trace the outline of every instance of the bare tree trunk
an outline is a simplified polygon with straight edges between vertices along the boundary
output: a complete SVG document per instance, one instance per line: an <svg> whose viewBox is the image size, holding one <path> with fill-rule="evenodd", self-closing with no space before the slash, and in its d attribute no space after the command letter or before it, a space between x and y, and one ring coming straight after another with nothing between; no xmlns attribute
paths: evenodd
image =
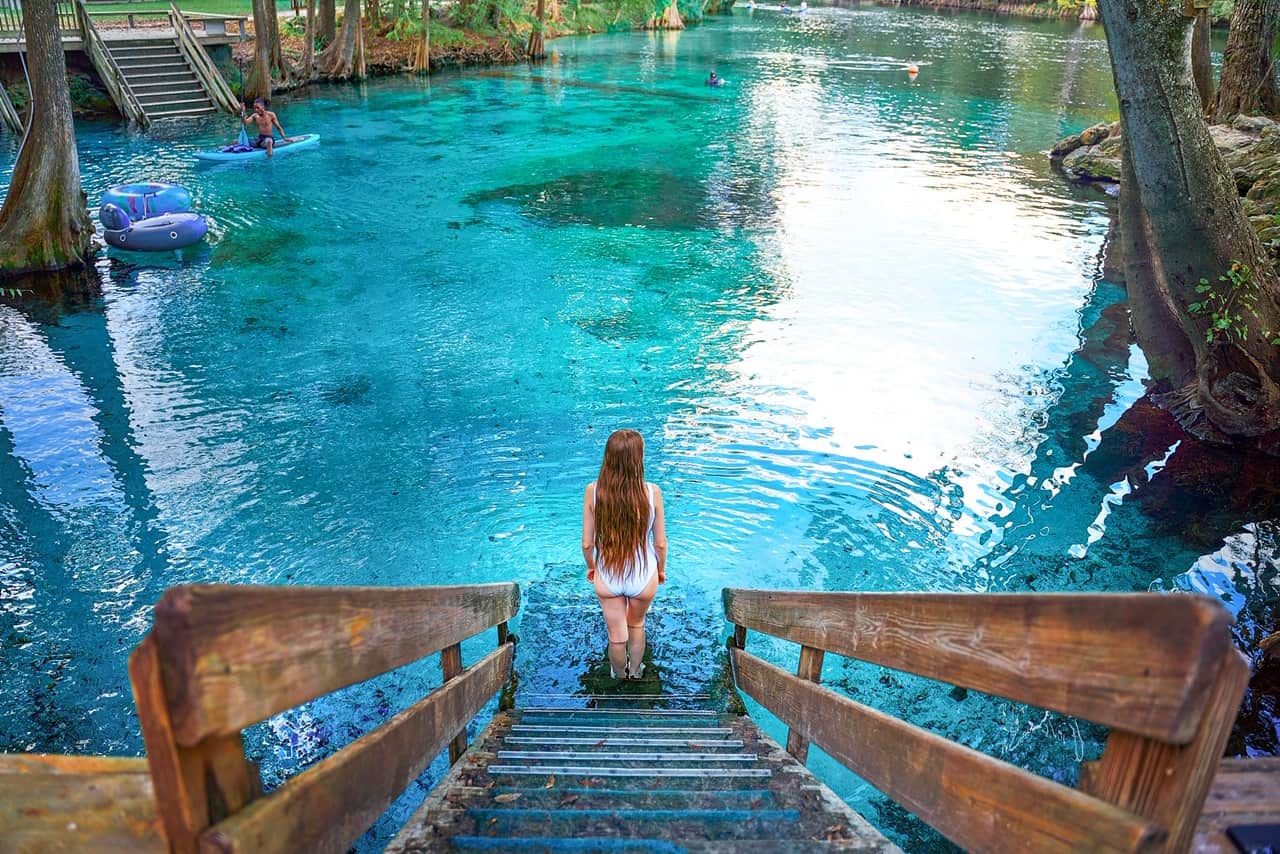
<svg viewBox="0 0 1280 854"><path fill-rule="evenodd" d="M423 34L416 47L413 62L413 71L421 73L430 73L430 7L429 0L423 0L422 16Z"/></svg>
<svg viewBox="0 0 1280 854"><path fill-rule="evenodd" d="M536 10L537 22L531 32L527 47L527 57L531 60L540 60L546 57L543 29L546 17L546 0L537 0Z"/></svg>
<svg viewBox="0 0 1280 854"><path fill-rule="evenodd" d="M356 51L357 41L362 42L361 33L361 0L345 0L342 26L337 38L323 50L317 61L320 72L324 76L341 79L348 79L354 76L363 76L356 72Z"/></svg>
<svg viewBox="0 0 1280 854"><path fill-rule="evenodd" d="M278 10L275 0L265 0L264 9L269 35L270 59L270 66L274 75L283 81L289 80L291 76L290 70L284 58L280 40Z"/></svg>
<svg viewBox="0 0 1280 854"><path fill-rule="evenodd" d="M331 45L336 40L336 0L319 0L319 34L325 46Z"/></svg>
<svg viewBox="0 0 1280 854"><path fill-rule="evenodd" d="M1200 10L1195 19L1191 47L1191 60L1193 80L1204 111L1207 112L1213 108L1214 89L1211 51L1209 8Z"/></svg>
<svg viewBox="0 0 1280 854"><path fill-rule="evenodd" d="M371 27L377 28L381 22L381 9L380 0L366 0L365 17L368 21Z"/></svg>
<svg viewBox="0 0 1280 854"><path fill-rule="evenodd" d="M1243 211L1235 184L1209 134L1191 78L1189 20L1181 15L1181 5L1158 0L1100 0L1099 7L1106 31L1121 114L1124 150L1120 215L1126 278L1134 326L1164 404L1192 431L1211 438L1255 442L1280 454L1280 349L1266 339L1280 334L1280 281ZM1244 332L1236 336L1210 329L1209 313L1192 311L1190 306L1208 298L1196 289L1204 279L1223 294L1244 292L1218 279L1232 270L1233 263L1248 265L1256 306L1242 311Z"/></svg>
<svg viewBox="0 0 1280 854"><path fill-rule="evenodd" d="M306 11L306 19L302 60L302 72L304 80L311 80L314 75L314 47L316 35L316 0L307 0Z"/></svg>
<svg viewBox="0 0 1280 854"><path fill-rule="evenodd" d="M1276 70L1271 54L1271 48L1280 14L1280 0L1236 0L1223 61L1217 101L1213 114L1215 122L1225 122L1237 114L1280 113L1280 91L1277 87Z"/></svg>
<svg viewBox="0 0 1280 854"><path fill-rule="evenodd" d="M93 227L86 210L87 200L81 188L76 141L62 44L54 0L26 0L22 3L32 101L29 108L27 133L9 184L9 192L0 211L0 275L67 269L84 265L91 254Z"/></svg>
<svg viewBox="0 0 1280 854"><path fill-rule="evenodd" d="M273 0L253 0L252 5L254 24L254 59L243 86L242 95L247 102L257 98L269 99L272 91L271 64L271 53L267 6Z"/></svg>

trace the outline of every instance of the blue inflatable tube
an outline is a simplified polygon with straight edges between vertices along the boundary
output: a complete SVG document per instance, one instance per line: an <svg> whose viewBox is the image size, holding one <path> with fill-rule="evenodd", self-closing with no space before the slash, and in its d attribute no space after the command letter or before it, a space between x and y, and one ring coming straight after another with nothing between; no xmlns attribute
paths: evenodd
<svg viewBox="0 0 1280 854"><path fill-rule="evenodd" d="M180 212L189 210L191 205L191 197L189 192L181 186L154 182L120 185L103 192L102 205L112 204L124 211L133 221L162 214Z"/></svg>
<svg viewBox="0 0 1280 854"><path fill-rule="evenodd" d="M104 226L104 235L108 244L116 248L137 251L165 251L184 248L200 241L207 234L207 223L201 215L189 212L167 213L133 222L126 212L116 205L107 202L100 210L99 217Z"/></svg>

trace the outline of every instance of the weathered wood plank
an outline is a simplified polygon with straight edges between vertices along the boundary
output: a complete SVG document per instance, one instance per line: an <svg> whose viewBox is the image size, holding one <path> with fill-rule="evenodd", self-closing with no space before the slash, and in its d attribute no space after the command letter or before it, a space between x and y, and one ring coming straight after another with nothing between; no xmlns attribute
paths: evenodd
<svg viewBox="0 0 1280 854"><path fill-rule="evenodd" d="M1198 854L1236 854L1237 848L1225 834L1226 827L1234 825L1280 824L1280 757L1224 759L1220 764L1204 806L1204 810L1196 827L1191 849Z"/></svg>
<svg viewBox="0 0 1280 854"><path fill-rule="evenodd" d="M441 651L442 681L446 682L460 675L463 671L460 644L454 644ZM466 727L464 722L463 728L452 740L449 745L450 764L455 763L467 750Z"/></svg>
<svg viewBox="0 0 1280 854"><path fill-rule="evenodd" d="M726 588L723 595L727 619L738 625L810 646L1068 714L1179 745L1193 738L1219 663L1228 648L1231 617L1221 604L1205 596L1150 594L867 594L746 590Z"/></svg>
<svg viewBox="0 0 1280 854"><path fill-rule="evenodd" d="M519 607L519 587L509 584L411 588L184 585L167 590L155 609L155 634L173 732L179 745L191 747L210 735L230 735L255 722L342 687L359 682L450 646L512 617Z"/></svg>
<svg viewBox="0 0 1280 854"><path fill-rule="evenodd" d="M372 732L205 832L200 839L202 852L343 852L362 834L454 736L500 688L510 669L514 648L508 643Z"/></svg>
<svg viewBox="0 0 1280 854"><path fill-rule="evenodd" d="M1102 757L1082 776L1081 790L1152 821L1169 833L1165 849L1179 853L1188 849L1250 675L1250 668L1245 658L1236 649L1229 649L1222 658L1206 712L1203 716L1196 736L1189 744L1178 746L1166 744L1126 732L1116 731L1110 735Z"/></svg>
<svg viewBox="0 0 1280 854"><path fill-rule="evenodd" d="M48 852L165 852L168 848L157 812L146 762L143 758L17 754L0 756L0 851L22 854L44 854Z"/></svg>
<svg viewBox="0 0 1280 854"><path fill-rule="evenodd" d="M796 675L800 678L816 683L820 683L823 663L825 653L820 649L804 646L801 651ZM791 754L803 765L807 760L809 742L798 732L793 729L788 732L787 741L787 751Z"/></svg>
<svg viewBox="0 0 1280 854"><path fill-rule="evenodd" d="M785 722L871 784L966 849L988 852L1121 851L1155 850L1164 835L1149 823L1112 805L957 744L803 680L741 650L733 649L731 655L737 684Z"/></svg>

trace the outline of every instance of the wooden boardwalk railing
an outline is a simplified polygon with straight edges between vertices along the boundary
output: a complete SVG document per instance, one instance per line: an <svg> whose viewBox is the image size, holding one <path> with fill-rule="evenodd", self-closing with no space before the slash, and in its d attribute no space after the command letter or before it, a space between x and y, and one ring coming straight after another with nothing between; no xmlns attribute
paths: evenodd
<svg viewBox="0 0 1280 854"><path fill-rule="evenodd" d="M331 588L194 585L170 589L155 607L155 627L130 658L129 666L160 817L173 852L345 851L448 743L465 747L465 726L508 679L514 648L504 624L518 611L519 591L515 583L425 588ZM291 707L441 651L445 684L370 733L262 797L257 768L244 757L241 729ZM465 670L461 667L460 642L495 626L499 629L499 648Z"/></svg>
<svg viewBox="0 0 1280 854"><path fill-rule="evenodd" d="M1219 602L1201 596L1146 594L1015 595L818 593L725 589L725 615L735 626L730 657L737 685L791 727L787 748L802 758L810 741L964 848L981 851L1186 851L1250 674L1247 662L1232 646L1228 631L1231 618ZM1083 767L1079 789L1071 789L931 733L819 686L824 652L835 653L1083 718L1112 728L1102 758ZM748 629L802 644L799 673L795 676L744 651Z"/></svg>

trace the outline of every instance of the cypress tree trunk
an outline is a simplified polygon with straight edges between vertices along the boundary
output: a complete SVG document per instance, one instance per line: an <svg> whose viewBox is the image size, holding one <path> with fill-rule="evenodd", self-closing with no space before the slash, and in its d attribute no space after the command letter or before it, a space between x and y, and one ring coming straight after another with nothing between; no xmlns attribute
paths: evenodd
<svg viewBox="0 0 1280 854"><path fill-rule="evenodd" d="M336 40L336 0L319 0L319 35L325 46L331 45Z"/></svg>
<svg viewBox="0 0 1280 854"><path fill-rule="evenodd" d="M531 60L540 60L546 57L543 30L546 17L546 9L545 0L537 0L536 10L537 16L537 23L531 32L527 47L527 57Z"/></svg>
<svg viewBox="0 0 1280 854"><path fill-rule="evenodd" d="M93 227L86 209L87 199L81 188L77 149L62 45L54 0L25 0L22 4L32 96L25 143L15 164L7 196L0 211L0 275L67 269L84 265L91 253Z"/></svg>
<svg viewBox="0 0 1280 854"><path fill-rule="evenodd" d="M668 30L681 30L686 28L679 11L676 0L671 0L662 17L661 24L662 28Z"/></svg>
<svg viewBox="0 0 1280 854"><path fill-rule="evenodd" d="M270 53L270 66L273 73L282 81L288 81L291 76L290 70L284 58L280 40L278 14L278 10L275 0L263 0L264 13L268 28Z"/></svg>
<svg viewBox="0 0 1280 854"><path fill-rule="evenodd" d="M361 33L361 0L345 0L343 23L337 38L322 51L317 63L321 74L332 78L345 79L362 76L363 70L357 71L357 65L363 66L363 51L360 52L359 63L357 63L357 41L362 42Z"/></svg>
<svg viewBox="0 0 1280 854"><path fill-rule="evenodd" d="M1211 51L1209 9L1205 8L1198 13L1194 24L1191 48L1191 57L1193 80L1204 111L1207 112L1213 108L1214 90Z"/></svg>
<svg viewBox="0 0 1280 854"><path fill-rule="evenodd" d="M1271 46L1280 12L1280 0L1236 0L1224 56L1217 100L1213 115L1215 122L1225 122L1237 114L1280 113L1280 90L1277 86L1275 65L1271 56Z"/></svg>
<svg viewBox="0 0 1280 854"><path fill-rule="evenodd" d="M304 80L311 80L314 75L314 49L316 34L316 0L307 0L306 11L305 38L302 57L302 72Z"/></svg>
<svg viewBox="0 0 1280 854"><path fill-rule="evenodd" d="M430 7L429 0L423 0L422 18L423 34L416 47L413 64L413 71L421 73L429 73L430 47Z"/></svg>
<svg viewBox="0 0 1280 854"><path fill-rule="evenodd" d="M1242 210L1235 184L1209 134L1191 78L1189 20L1181 15L1181 5L1159 0L1100 0L1099 7L1106 30L1123 129L1124 151L1120 213L1126 279L1135 331L1149 362L1161 404L1171 409L1190 430L1208 438L1253 442L1280 454L1280 348L1266 340L1280 334L1280 281ZM1242 311L1245 334L1236 337L1216 330L1212 342L1205 338L1211 322L1207 312L1193 312L1189 306L1207 299L1196 287L1205 278L1222 294L1255 292L1256 308ZM1218 281L1237 262L1249 266L1252 284L1244 290Z"/></svg>
<svg viewBox="0 0 1280 854"><path fill-rule="evenodd" d="M271 64L271 52L267 5L272 0L253 0L252 5L254 24L255 45L253 62L244 84L242 95L247 102L257 98L269 99L272 91Z"/></svg>

